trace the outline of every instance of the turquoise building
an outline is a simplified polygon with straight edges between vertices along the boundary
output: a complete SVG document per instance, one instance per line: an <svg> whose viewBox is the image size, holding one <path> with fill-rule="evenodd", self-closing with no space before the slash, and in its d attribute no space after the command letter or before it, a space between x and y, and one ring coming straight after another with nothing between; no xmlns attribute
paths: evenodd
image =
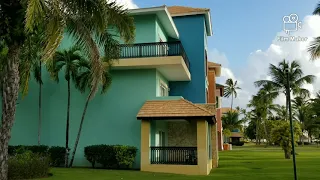
<svg viewBox="0 0 320 180"><path fill-rule="evenodd" d="M136 35L134 45L121 45L121 58L114 66L112 73L113 82L108 92L104 95L97 94L89 104L74 164L76 166L91 166L84 156L84 147L89 145L102 144L118 144L135 146L139 149L134 167L142 169L144 159L142 150L143 128L141 119L146 120L141 109L148 102L164 102L163 106L157 106L157 110L161 111L162 107L171 102L175 102L179 107L183 105L191 108L190 113L194 111L196 115L184 115L179 112L174 112L170 115L161 112L150 120L150 130L148 135L148 161L161 156L151 147L180 147L181 152L190 151L200 154L200 146L205 145L208 156L205 162L213 158L214 149L211 129L214 125L214 112L202 107L196 103L206 104L207 100L208 85L207 80L207 37L212 35L210 13L209 9L182 7L169 7L163 6L158 7L135 9L129 11L134 18L136 27ZM43 71L41 143L50 146L64 146L67 103L67 83L62 77L58 84L50 79L48 73ZM17 108L16 118L12 132L11 145L36 145L38 130L38 83L31 81L28 95L24 98L19 98ZM82 94L72 86L71 94L70 135L70 147L73 147L80 121L86 98L86 94ZM65 37L60 48L66 48L74 42ZM203 124L205 134L200 136L199 128L200 128L199 120L204 119ZM199 170L182 169L190 166L183 166L180 173L187 171L194 172L193 174L201 174ZM197 168L203 169L200 162L202 158L198 157ZM180 127L184 127L189 133L179 132ZM180 139L185 136L191 142ZM205 142L199 145L203 137ZM206 175L209 168L206 164ZM168 109L176 109L174 105ZM155 172L166 171L162 169ZM177 144L178 141L185 144ZM146 171L153 171L147 168ZM172 152L167 149L167 153Z"/></svg>

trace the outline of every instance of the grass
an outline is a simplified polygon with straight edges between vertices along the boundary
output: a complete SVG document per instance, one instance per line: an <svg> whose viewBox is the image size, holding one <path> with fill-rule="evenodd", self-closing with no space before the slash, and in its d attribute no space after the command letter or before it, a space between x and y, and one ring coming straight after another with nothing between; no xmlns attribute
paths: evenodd
<svg viewBox="0 0 320 180"><path fill-rule="evenodd" d="M106 170L84 169L52 169L53 176L46 179L51 180L71 180L75 179L80 180L129 180L212 180L216 179L231 180L293 180L293 175L292 160L288 160L284 159L284 155L280 148L276 147L268 147L268 148L252 146L246 146L242 147L236 147L231 151L225 151L220 153L220 157L219 168L213 170L209 176L190 176L154 173L148 173L136 171L124 171ZM320 173L318 173L320 166L320 148L313 146L297 147L297 157L298 179L302 179L313 180L320 179Z"/></svg>

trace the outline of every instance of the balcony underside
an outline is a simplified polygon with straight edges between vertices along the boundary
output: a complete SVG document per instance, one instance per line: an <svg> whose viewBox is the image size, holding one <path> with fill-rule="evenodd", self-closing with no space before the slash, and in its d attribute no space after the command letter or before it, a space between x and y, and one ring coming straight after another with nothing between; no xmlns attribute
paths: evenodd
<svg viewBox="0 0 320 180"><path fill-rule="evenodd" d="M170 81L190 81L191 79L191 75L187 66L182 56L164 56L162 57L151 57L131 58L119 59L113 66L115 70L136 69L157 69L164 77Z"/></svg>

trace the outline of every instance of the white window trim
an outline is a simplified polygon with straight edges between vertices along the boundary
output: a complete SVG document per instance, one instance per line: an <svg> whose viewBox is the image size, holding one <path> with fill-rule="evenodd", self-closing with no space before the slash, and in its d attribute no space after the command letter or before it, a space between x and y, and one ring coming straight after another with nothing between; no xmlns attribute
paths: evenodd
<svg viewBox="0 0 320 180"><path fill-rule="evenodd" d="M161 89L163 86L166 90L166 95L164 96L168 96L169 94L169 90L168 86L165 82L160 79L159 81L160 95L161 96L162 96L161 93Z"/></svg>

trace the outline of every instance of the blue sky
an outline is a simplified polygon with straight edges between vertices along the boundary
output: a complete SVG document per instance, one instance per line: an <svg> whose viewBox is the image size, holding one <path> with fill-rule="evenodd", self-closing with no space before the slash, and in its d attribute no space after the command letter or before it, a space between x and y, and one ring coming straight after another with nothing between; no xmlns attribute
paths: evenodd
<svg viewBox="0 0 320 180"><path fill-rule="evenodd" d="M294 13L298 14L301 18L311 13L318 2L317 0L251 0L172 0L163 0L159 1L147 0L134 0L133 2L139 7L148 7L165 5L169 6L176 5L209 8L211 9L212 25L213 26L214 36L208 38L209 45L209 49L215 48L221 52L225 53L230 62L229 63L231 69L242 67L250 53L259 49L264 49L268 48L276 33L282 30L282 16Z"/></svg>
<svg viewBox="0 0 320 180"><path fill-rule="evenodd" d="M254 81L262 79L269 79L268 70L269 64L276 64L285 58L290 61L294 60L298 60L305 74L312 74L318 77L316 82L311 85L306 85L305 88L309 89L313 94L320 90L320 61L311 62L309 54L306 49L314 37L320 36L320 16L312 16L312 12L320 0L219 0L160 0L156 1L152 0L117 0L128 3L133 7L148 7L165 5L170 6L174 5L207 8L211 9L212 24L214 33L213 37L208 37L209 55L209 60L222 64L222 75L216 80L220 83L224 83L227 78L231 78L238 81L242 90L238 92L238 96L235 101L235 106L245 107L248 102L258 89L254 85ZM287 16L293 13L297 14L302 22L302 29L290 35L308 37L308 42L281 42L277 40L279 36L284 36L282 16ZM275 103L283 104L286 98L280 96ZM230 106L230 99L223 99L223 106Z"/></svg>

